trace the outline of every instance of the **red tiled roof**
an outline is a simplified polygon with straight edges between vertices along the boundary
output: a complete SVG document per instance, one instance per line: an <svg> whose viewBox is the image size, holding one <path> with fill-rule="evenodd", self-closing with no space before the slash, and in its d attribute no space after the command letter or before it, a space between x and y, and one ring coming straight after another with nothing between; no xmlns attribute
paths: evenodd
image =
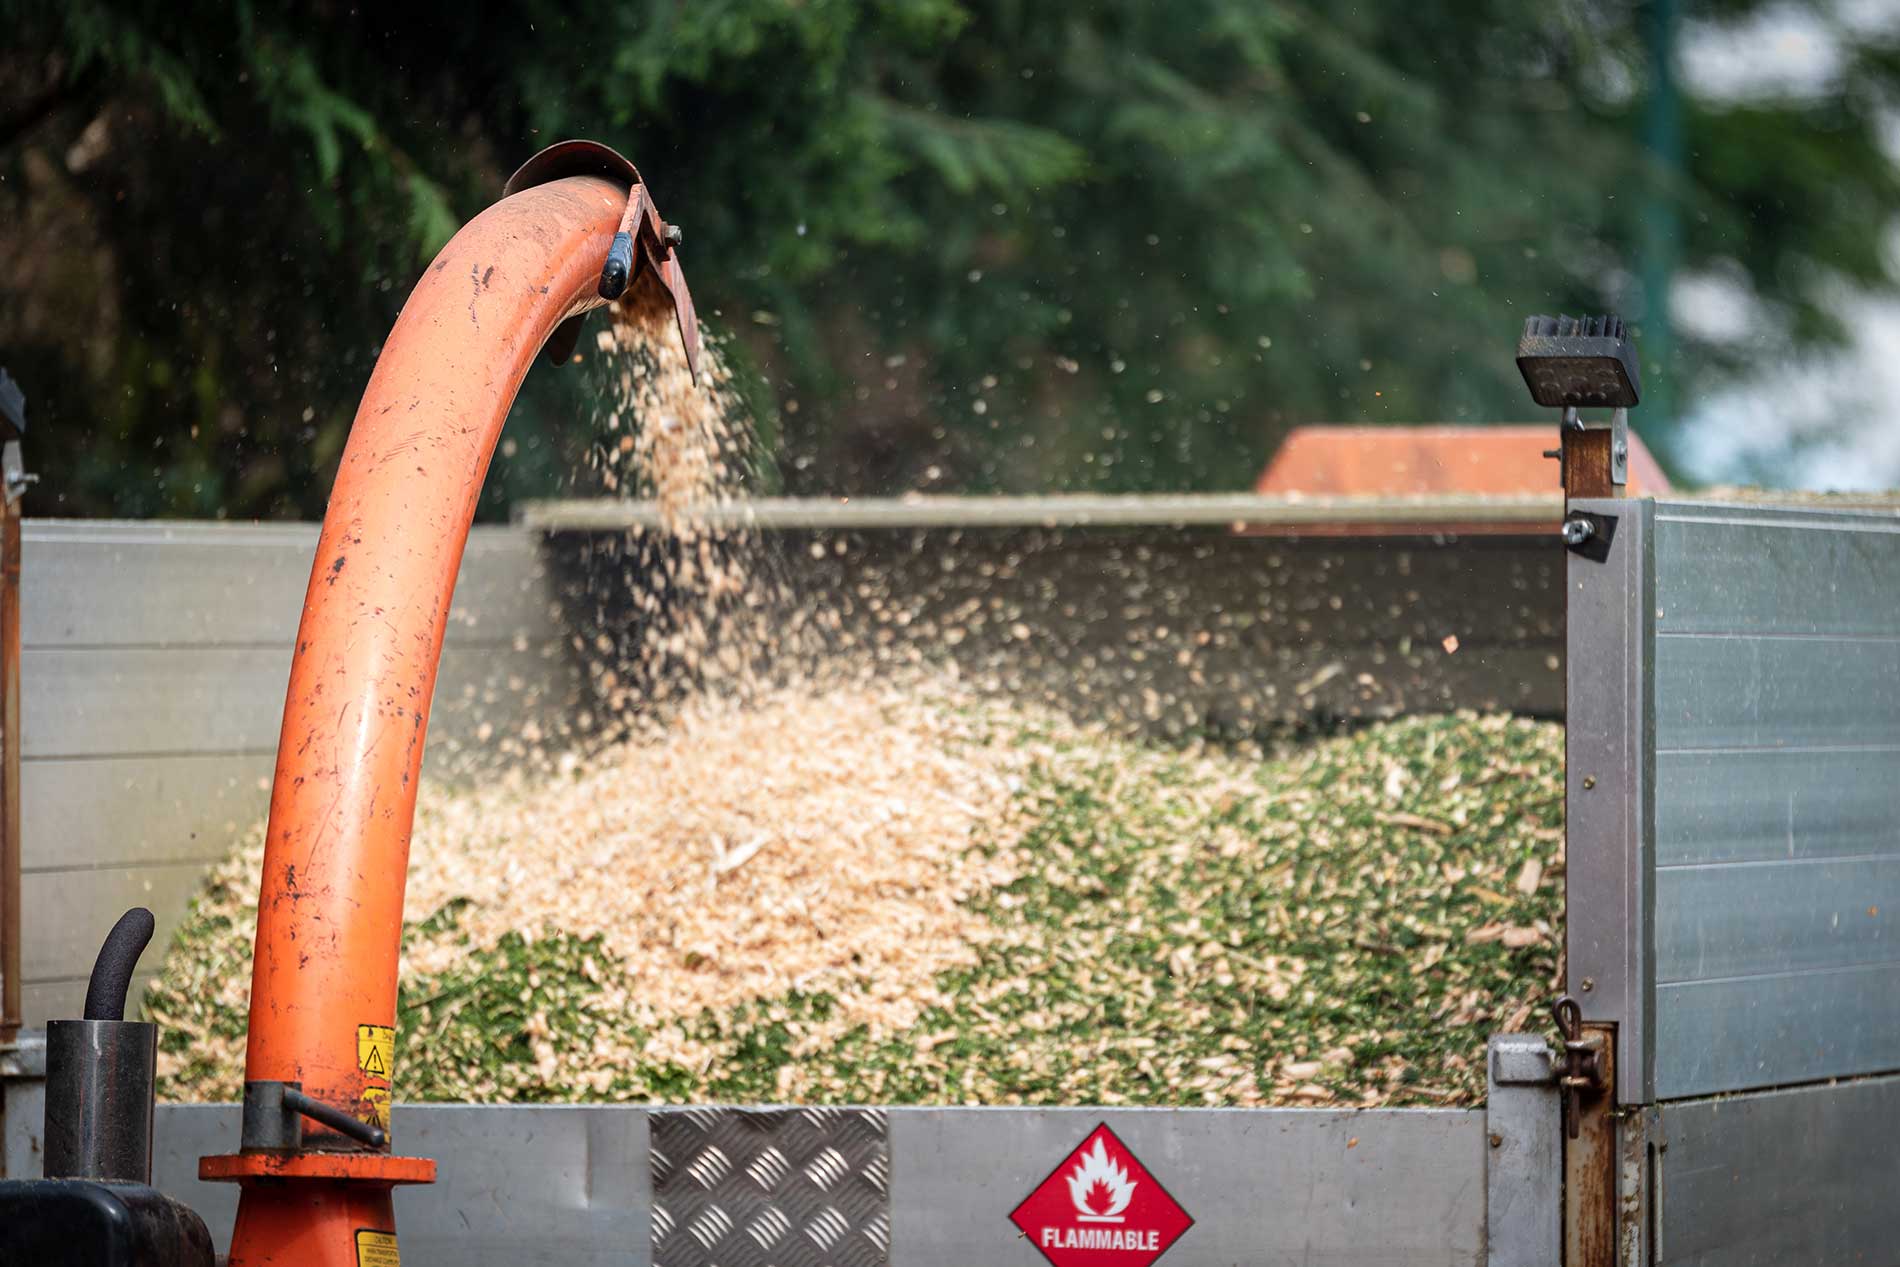
<svg viewBox="0 0 1900 1267"><path fill-rule="evenodd" d="M1555 422L1547 425L1449 426L1309 426L1294 428L1259 478L1254 491L1264 494L1395 496L1438 493L1491 494L1559 493L1558 463L1541 455L1559 444ZM1628 493L1637 496L1669 493L1669 480L1632 429Z"/></svg>

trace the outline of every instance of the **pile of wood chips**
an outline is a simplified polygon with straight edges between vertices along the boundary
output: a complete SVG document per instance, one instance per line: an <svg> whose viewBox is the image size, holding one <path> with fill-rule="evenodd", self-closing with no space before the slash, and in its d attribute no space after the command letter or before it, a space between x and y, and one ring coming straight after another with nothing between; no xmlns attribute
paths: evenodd
<svg viewBox="0 0 1900 1267"><path fill-rule="evenodd" d="M585 763L463 790L425 786L411 861L402 1012L402 1093L415 1098L1230 1104L1467 1102L1481 1098L1484 1035L1534 1023L1556 975L1562 862L1560 728L1507 718L1410 718L1275 753L1158 747L971 697L951 682L916 681L702 702ZM232 1099L241 1087L243 1015L262 845L256 838L216 873L172 949L147 1008L167 1028L160 1072L170 1097Z"/></svg>

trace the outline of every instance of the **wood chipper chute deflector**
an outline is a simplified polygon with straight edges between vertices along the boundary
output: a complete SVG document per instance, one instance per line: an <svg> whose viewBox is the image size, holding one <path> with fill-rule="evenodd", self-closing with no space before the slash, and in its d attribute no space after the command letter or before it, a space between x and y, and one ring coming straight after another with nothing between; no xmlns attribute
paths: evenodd
<svg viewBox="0 0 1900 1267"><path fill-rule="evenodd" d="M272 795L256 936L241 1151L203 1158L200 1176L243 1185L230 1262L233 1267L296 1263L303 1267L353 1267L396 1258L391 1187L433 1180L434 1162L392 1153L390 1134L398 957L408 850L428 716L454 583L488 464L519 385L544 346L560 361L571 353L581 318L631 284L659 284L670 294L690 363L698 362L699 328L675 250L681 234L662 220L635 166L604 145L568 140L537 154L507 182L505 196L459 231L425 271L388 337L359 407L325 515L294 653Z"/></svg>

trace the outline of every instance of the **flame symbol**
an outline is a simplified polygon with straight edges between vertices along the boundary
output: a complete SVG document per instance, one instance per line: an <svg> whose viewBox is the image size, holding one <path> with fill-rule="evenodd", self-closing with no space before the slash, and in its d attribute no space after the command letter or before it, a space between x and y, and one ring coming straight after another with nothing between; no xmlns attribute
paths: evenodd
<svg viewBox="0 0 1900 1267"><path fill-rule="evenodd" d="M1081 1222L1122 1223L1136 1186L1123 1168L1110 1160L1103 1139L1097 1138L1092 1150L1082 1152L1080 1163L1067 1179L1070 1194Z"/></svg>

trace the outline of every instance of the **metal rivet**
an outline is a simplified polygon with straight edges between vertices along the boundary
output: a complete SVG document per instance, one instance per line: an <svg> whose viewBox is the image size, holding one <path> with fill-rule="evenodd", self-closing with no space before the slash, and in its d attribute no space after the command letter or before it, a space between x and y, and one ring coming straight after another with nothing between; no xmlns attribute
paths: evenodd
<svg viewBox="0 0 1900 1267"><path fill-rule="evenodd" d="M1583 788L1587 790L1595 788L1596 783L1595 776L1585 776L1582 782Z"/></svg>
<svg viewBox="0 0 1900 1267"><path fill-rule="evenodd" d="M1503 1141L1503 1137L1497 1133L1491 1133L1489 1136L1489 1143L1491 1148L1496 1149L1501 1148Z"/></svg>
<svg viewBox="0 0 1900 1267"><path fill-rule="evenodd" d="M1591 992L1594 988L1594 979L1587 977L1582 980L1580 988L1584 992Z"/></svg>

